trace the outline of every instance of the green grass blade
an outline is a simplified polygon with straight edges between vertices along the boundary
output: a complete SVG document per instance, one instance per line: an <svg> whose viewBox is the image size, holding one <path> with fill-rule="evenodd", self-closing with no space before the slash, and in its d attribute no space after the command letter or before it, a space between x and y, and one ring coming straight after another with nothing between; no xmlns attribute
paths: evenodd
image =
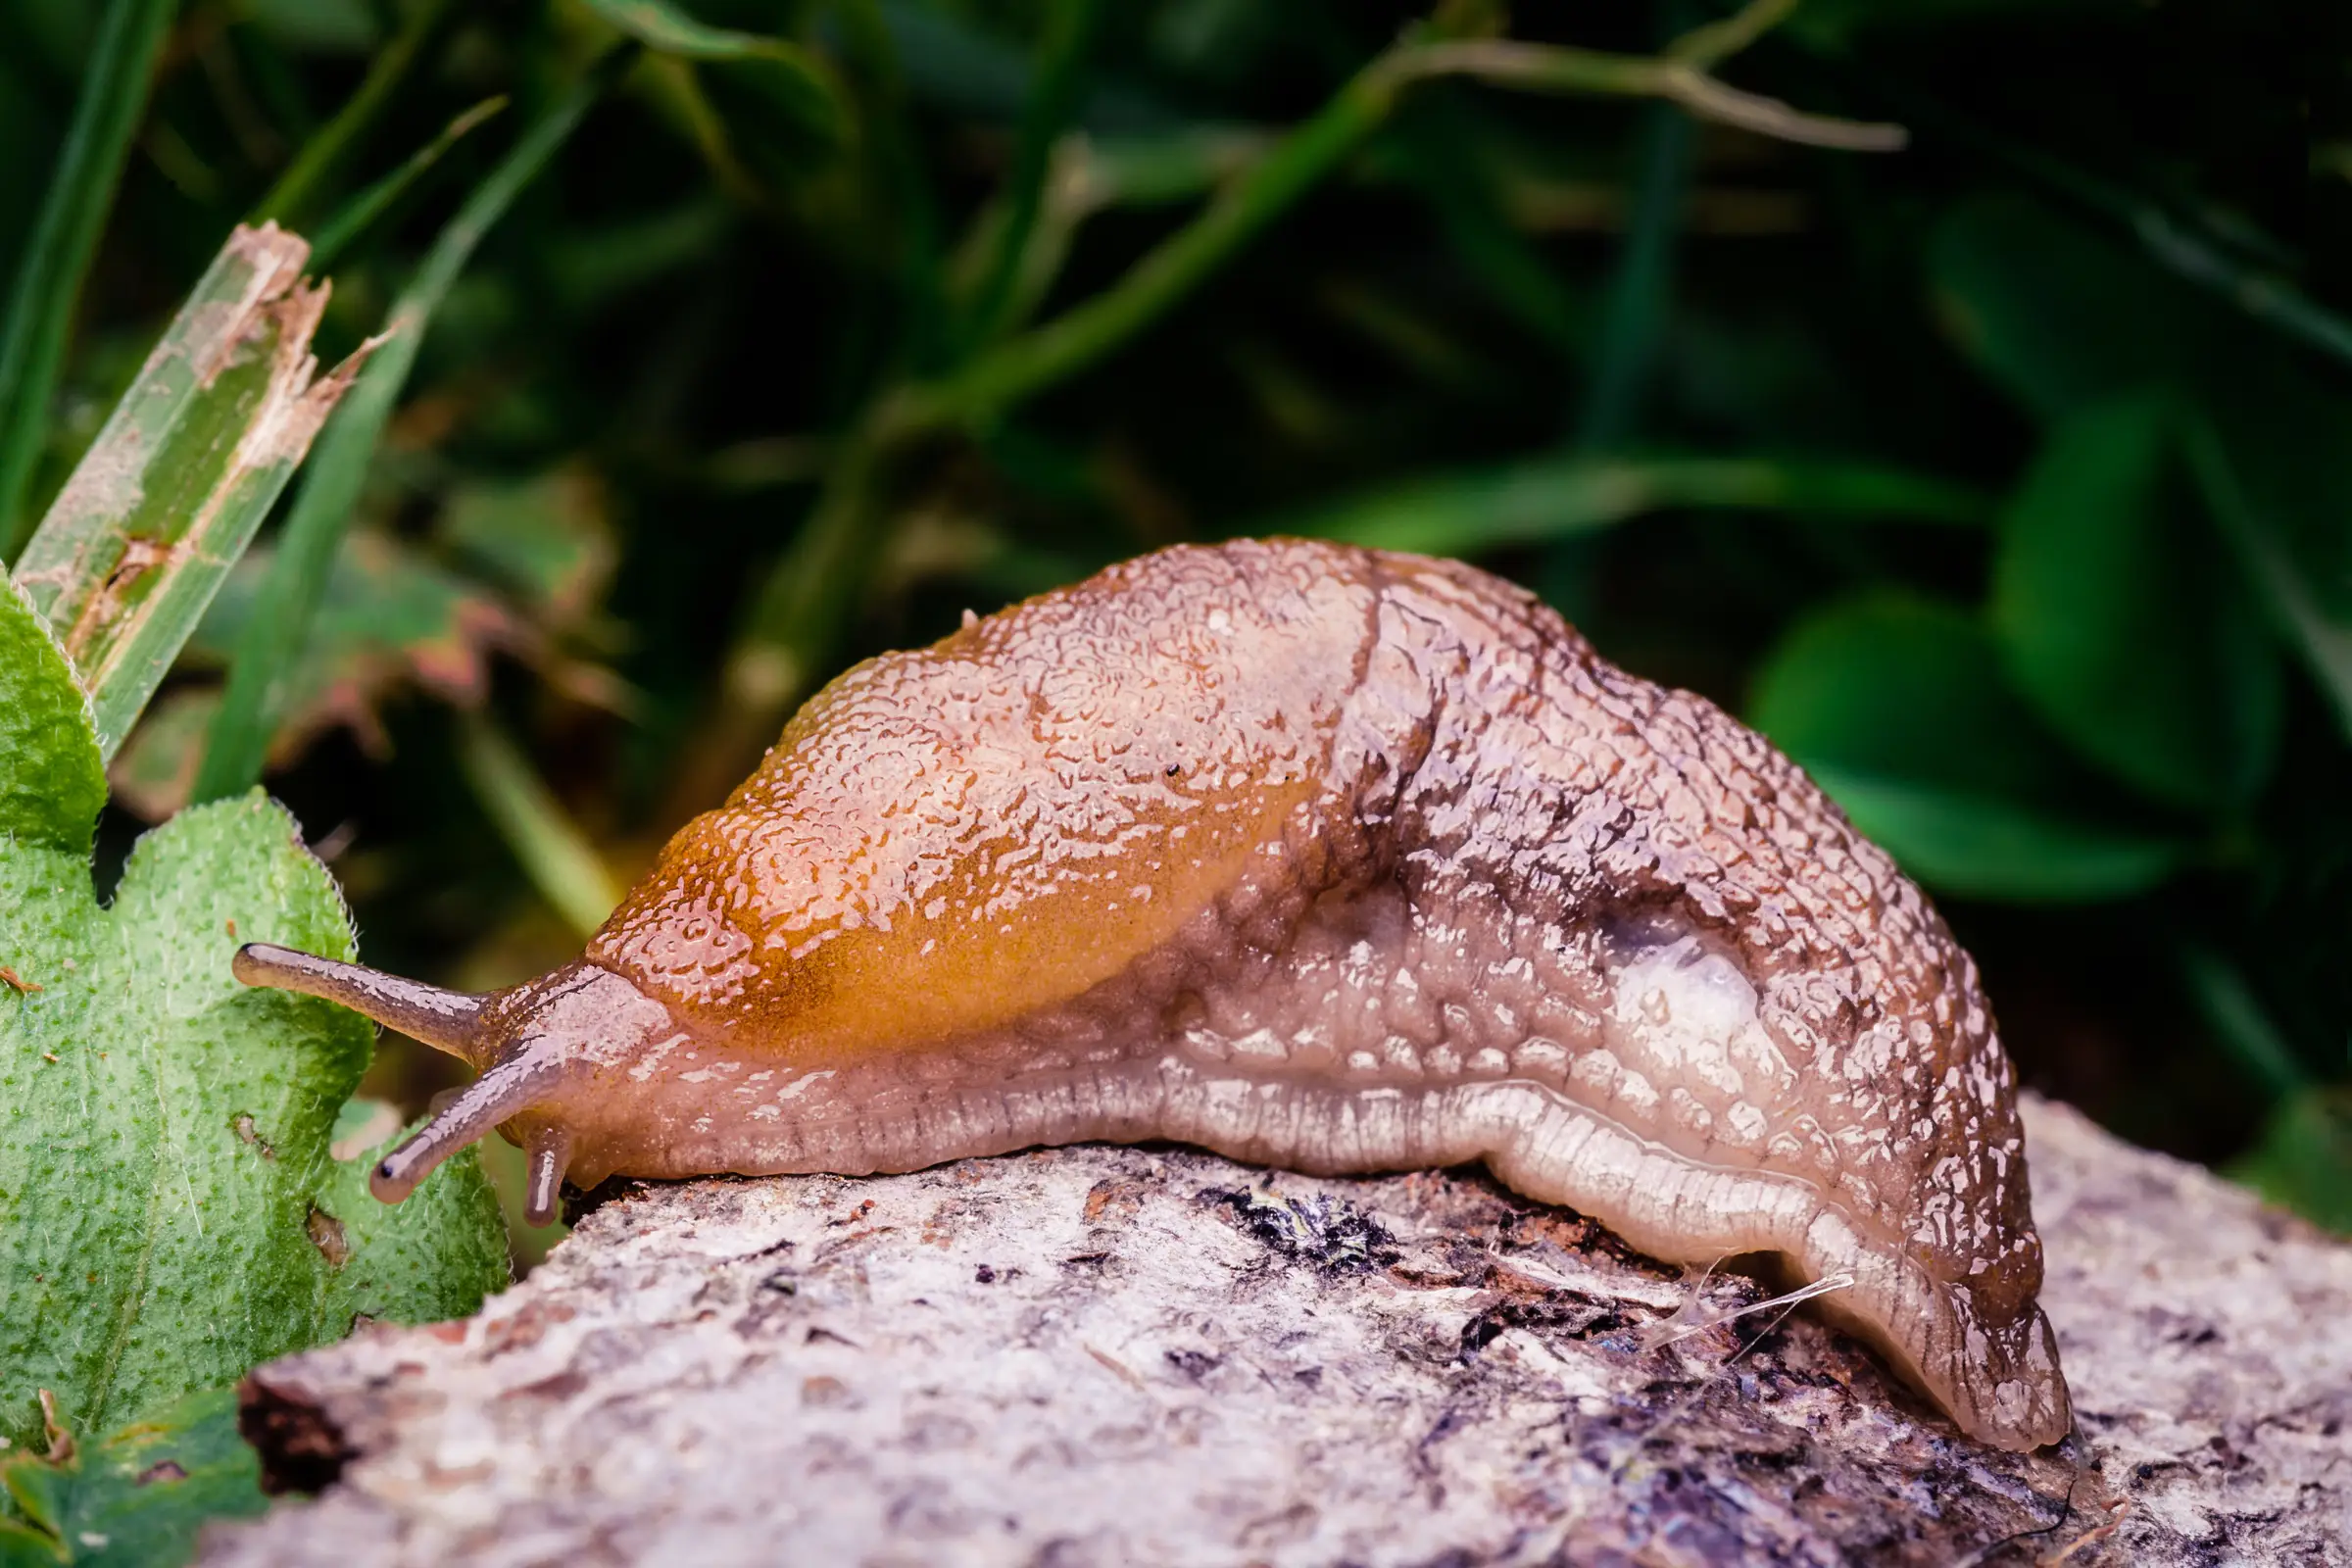
<svg viewBox="0 0 2352 1568"><path fill-rule="evenodd" d="M357 360L318 379L309 348L328 292L301 280L308 248L300 238L270 226L237 229L196 287L56 500L18 564L16 579L69 653L92 703L103 754L112 758L348 384Z"/></svg>
<svg viewBox="0 0 2352 1568"><path fill-rule="evenodd" d="M612 52L529 128L444 228L386 321L383 345L360 376L341 415L331 424L292 508L261 603L237 645L220 707L215 716L192 797L199 804L239 793L259 779L283 702L286 677L306 646L342 538L376 448L415 362L430 318L488 231L565 142L594 103L635 57L625 45Z"/></svg>
<svg viewBox="0 0 2352 1568"><path fill-rule="evenodd" d="M1675 281L1676 256L1696 146L1697 123L1676 104L1661 103L1648 107L1641 129L1632 193L1632 219L1601 315L1601 327L1577 433L1578 444L1591 451L1621 446L1637 435L1644 393L1667 331Z"/></svg>
<svg viewBox="0 0 2352 1568"><path fill-rule="evenodd" d="M319 194L357 151L397 97L454 13L455 0L417 0L398 33L375 56L361 86L327 125L307 141L292 163L256 209L253 220L303 219Z"/></svg>
<svg viewBox="0 0 2352 1568"><path fill-rule="evenodd" d="M1592 309L1582 287L1564 278L1560 269L1513 222L1490 167L1484 143L1496 136L1495 127L1459 92L1434 92L1417 113L1401 122L1391 140L1403 177L1428 208L1440 234L1461 268L1482 288L1492 305L1565 356L1582 358L1591 334Z"/></svg>
<svg viewBox="0 0 2352 1568"><path fill-rule="evenodd" d="M52 403L81 284L93 255L147 97L149 80L174 7L173 0L114 0L105 14L61 159L22 260L5 325L0 327L0 558L13 557L30 519L25 508L33 474L45 445Z"/></svg>
<svg viewBox="0 0 2352 1568"><path fill-rule="evenodd" d="M321 270L328 269L344 249L421 180L461 138L507 108L508 98L500 95L488 98L460 114L434 138L395 170L361 192L318 228L314 240L314 265Z"/></svg>
<svg viewBox="0 0 2352 1568"><path fill-rule="evenodd" d="M594 933L619 902L619 891L600 858L508 734L479 714L465 717L459 754L466 776L484 809L542 897L582 937Z"/></svg>
<svg viewBox="0 0 2352 1568"><path fill-rule="evenodd" d="M985 350L942 381L909 394L907 422L988 422L1021 402L1087 369L1153 324L1192 295L1247 245L1297 206L1387 120L1398 93L1391 55L1378 58L1285 136L1194 220L1141 258L1116 283L1044 323Z"/></svg>
<svg viewBox="0 0 2352 1568"><path fill-rule="evenodd" d="M1304 534L1382 548L1444 556L1464 556L1590 534L1645 513L1679 506L1803 512L1955 525L1982 524L1991 510L1985 498L1940 478L1852 461L1686 457L1633 458L1564 457L1475 470L1392 486L1315 514L1274 521L1258 531Z"/></svg>
<svg viewBox="0 0 2352 1568"><path fill-rule="evenodd" d="M2315 1079L2266 1009L2259 995L2238 967L2216 952L2198 945L2182 943L2178 956L2181 977L2216 1040L2227 1049L2245 1074L2275 1099L2285 1099L2315 1087Z"/></svg>
<svg viewBox="0 0 2352 1568"><path fill-rule="evenodd" d="M697 60L739 60L759 58L807 60L806 53L782 40L706 24L664 0L583 0L587 8L615 28L657 52Z"/></svg>
<svg viewBox="0 0 2352 1568"><path fill-rule="evenodd" d="M1036 84L1024 109L1014 158L1006 180L1005 211L966 322L966 341L984 343L998 339L1013 324L1014 285L1040 212L1054 146L1077 109L1083 93L1085 70L1105 8L1098 0L1061 0L1049 12Z"/></svg>
<svg viewBox="0 0 2352 1568"><path fill-rule="evenodd" d="M845 122L844 106L828 70L816 55L788 40L706 24L665 0L583 0L586 8L626 37L656 52L704 65L748 67L756 71L765 90L814 129L837 134Z"/></svg>

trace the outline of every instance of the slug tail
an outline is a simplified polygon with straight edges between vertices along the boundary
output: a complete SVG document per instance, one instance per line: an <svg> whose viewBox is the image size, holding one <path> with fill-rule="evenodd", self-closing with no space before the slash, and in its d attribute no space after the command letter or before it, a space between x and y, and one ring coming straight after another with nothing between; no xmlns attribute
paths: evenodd
<svg viewBox="0 0 2352 1568"><path fill-rule="evenodd" d="M546 1036L526 1036L508 1050L481 1076L435 1111L428 1123L386 1155L369 1175L372 1195L386 1202L400 1202L443 1161L556 1091L567 1073L564 1054ZM536 1141L533 1152L534 1199L540 1162ZM560 1181L562 1161L556 1161L556 1175Z"/></svg>
<svg viewBox="0 0 2352 1568"><path fill-rule="evenodd" d="M480 1061L483 1054L482 998L435 987L362 966L269 944L249 944L239 949L232 959L232 972L244 985L269 987L327 999L470 1064Z"/></svg>

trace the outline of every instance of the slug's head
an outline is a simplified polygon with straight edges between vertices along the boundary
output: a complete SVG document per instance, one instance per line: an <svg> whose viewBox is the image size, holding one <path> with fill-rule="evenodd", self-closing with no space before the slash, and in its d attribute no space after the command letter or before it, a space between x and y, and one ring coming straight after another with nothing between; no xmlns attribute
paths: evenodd
<svg viewBox="0 0 2352 1568"><path fill-rule="evenodd" d="M447 991L354 964L256 943L239 949L231 966L239 981L328 999L466 1062L480 1073L473 1083L436 1106L428 1123L386 1154L370 1173L370 1189L378 1199L395 1203L409 1195L440 1162L502 1124L512 1124L529 1157L528 1217L536 1225L553 1219L586 1088L595 1081L685 1038L666 1009L617 973L582 959L510 990L480 995Z"/></svg>

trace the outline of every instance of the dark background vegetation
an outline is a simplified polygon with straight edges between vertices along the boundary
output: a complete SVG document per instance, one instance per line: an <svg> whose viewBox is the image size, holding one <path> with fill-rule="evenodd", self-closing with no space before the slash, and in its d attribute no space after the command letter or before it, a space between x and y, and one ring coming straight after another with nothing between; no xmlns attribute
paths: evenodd
<svg viewBox="0 0 2352 1568"><path fill-rule="evenodd" d="M344 880L373 963L466 987L508 982L575 951L584 909L747 770L792 702L843 664L1164 543L1292 527L1420 544L1475 559L1538 588L1626 667L1701 691L1774 734L1928 884L1980 961L2023 1076L2135 1139L2236 1169L2316 1216L2352 1227L2345 1085L2352 1079L2352 132L2339 114L2352 48L2339 9L2247 0L1811 0L1718 74L1812 112L1908 127L1899 153L1799 147L1628 96L1532 95L1462 78L1427 81L1253 238L1120 328L1085 366L966 416L905 427L906 388L935 386L1104 289L1251 172L1422 13L1352 0L703 1L695 17L792 42L783 64L643 55L491 232L437 313L356 515L268 775ZM464 198L617 33L588 6L531 0L191 0L177 13L78 314L34 499L54 487L233 222L265 209L309 234L484 99L508 99L333 256L325 358L365 338ZM73 110L98 10L80 0L0 0L0 278L18 267ZM267 613L264 537L119 765L102 858L186 796L240 615ZM1447 5L1437 27L1643 55L1720 12L1664 0L1606 7ZM1044 172L1033 232L1070 234L1058 273L1008 281L991 241ZM385 92L336 164L283 183L374 71ZM386 1053L378 1087L416 1104L442 1081L425 1058Z"/></svg>

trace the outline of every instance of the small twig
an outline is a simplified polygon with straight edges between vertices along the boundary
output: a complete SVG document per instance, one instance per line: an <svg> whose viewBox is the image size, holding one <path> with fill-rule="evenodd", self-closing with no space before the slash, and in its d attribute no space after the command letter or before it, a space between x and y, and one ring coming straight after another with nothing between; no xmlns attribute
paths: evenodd
<svg viewBox="0 0 2352 1568"><path fill-rule="evenodd" d="M2061 1568L2085 1548L2104 1543L2116 1533L2131 1511L2130 1497L2120 1497L2107 1504L2109 1517L2063 1547L2036 1560L2038 1568Z"/></svg>
<svg viewBox="0 0 2352 1568"><path fill-rule="evenodd" d="M1388 56L1388 72L1398 84L1451 74L1530 91L1661 98L1677 103L1697 117L1794 143L1847 151L1893 152L1908 144L1906 128L1892 123L1855 122L1807 114L1772 98L1732 87L1684 59L1622 55L1500 39L1478 39L1423 45Z"/></svg>
<svg viewBox="0 0 2352 1568"><path fill-rule="evenodd" d="M1663 94L1698 116L1793 143L1857 152L1897 152L1908 144L1908 132L1901 124L1858 122L1802 113L1776 99L1736 89L1702 73L1673 65L1665 71Z"/></svg>
<svg viewBox="0 0 2352 1568"><path fill-rule="evenodd" d="M1090 1344L1081 1342L1082 1348L1091 1358L1139 1393L1149 1394L1149 1388L1143 1378L1121 1360Z"/></svg>

